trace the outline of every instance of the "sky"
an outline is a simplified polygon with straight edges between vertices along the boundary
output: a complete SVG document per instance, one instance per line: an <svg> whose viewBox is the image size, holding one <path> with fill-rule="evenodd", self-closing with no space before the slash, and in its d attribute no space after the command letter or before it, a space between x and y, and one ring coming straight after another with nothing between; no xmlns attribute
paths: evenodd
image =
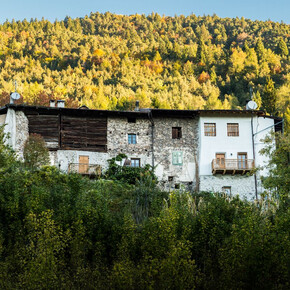
<svg viewBox="0 0 290 290"><path fill-rule="evenodd" d="M55 19L62 20L67 16L74 18L87 16L92 12L98 12L103 13L107 11L118 14L122 14L129 15L138 13L147 15L153 12L168 16L181 15L187 16L193 13L198 16L209 15L215 14L220 17L238 18L244 17L253 20L269 20L290 24L290 0L218 0L123 0L9 0L0 0L0 23L5 22L7 18L10 22L13 18L16 20L23 20L25 17L28 21L32 18L40 19L43 17L53 22Z"/></svg>

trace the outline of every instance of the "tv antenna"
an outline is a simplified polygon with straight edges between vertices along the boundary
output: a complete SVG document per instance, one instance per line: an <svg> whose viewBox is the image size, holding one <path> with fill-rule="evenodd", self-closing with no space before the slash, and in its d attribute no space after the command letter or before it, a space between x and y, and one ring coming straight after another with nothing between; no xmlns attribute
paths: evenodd
<svg viewBox="0 0 290 290"><path fill-rule="evenodd" d="M246 105L246 109L249 110L253 110L257 109L257 104L254 100L253 102L253 90L251 86L250 89L250 95L251 99Z"/></svg>
<svg viewBox="0 0 290 290"><path fill-rule="evenodd" d="M14 101L20 99L20 97L21 97L19 93L17 93L17 82L18 81L14 80L15 91L10 94L10 104L14 104Z"/></svg>

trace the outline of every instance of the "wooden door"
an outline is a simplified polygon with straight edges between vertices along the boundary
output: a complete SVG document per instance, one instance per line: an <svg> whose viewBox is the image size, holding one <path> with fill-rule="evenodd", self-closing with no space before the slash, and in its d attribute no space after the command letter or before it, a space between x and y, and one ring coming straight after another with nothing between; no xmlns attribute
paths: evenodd
<svg viewBox="0 0 290 290"><path fill-rule="evenodd" d="M87 174L88 173L89 165L89 156L79 156L79 173L83 174Z"/></svg>
<svg viewBox="0 0 290 290"><path fill-rule="evenodd" d="M225 167L225 154L223 153L217 153L216 156L216 164L218 168L220 168L224 169Z"/></svg>
<svg viewBox="0 0 290 290"><path fill-rule="evenodd" d="M238 153L238 168L241 169L247 169L247 153Z"/></svg>

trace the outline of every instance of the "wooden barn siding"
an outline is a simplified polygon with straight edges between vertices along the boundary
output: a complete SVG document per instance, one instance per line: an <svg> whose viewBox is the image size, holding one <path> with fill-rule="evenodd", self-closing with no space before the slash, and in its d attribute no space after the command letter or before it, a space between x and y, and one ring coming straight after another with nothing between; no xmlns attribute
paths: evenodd
<svg viewBox="0 0 290 290"><path fill-rule="evenodd" d="M107 152L107 118L97 118L91 117L87 118L83 117L77 117L53 115L36 115L27 115L29 123L29 133L36 133L42 135L47 144L50 149L70 149L88 151Z"/></svg>
<svg viewBox="0 0 290 290"><path fill-rule="evenodd" d="M74 149L92 151L103 152L107 151L107 118L97 118L89 117L91 118L78 117L62 116L61 121L61 147L64 149Z"/></svg>

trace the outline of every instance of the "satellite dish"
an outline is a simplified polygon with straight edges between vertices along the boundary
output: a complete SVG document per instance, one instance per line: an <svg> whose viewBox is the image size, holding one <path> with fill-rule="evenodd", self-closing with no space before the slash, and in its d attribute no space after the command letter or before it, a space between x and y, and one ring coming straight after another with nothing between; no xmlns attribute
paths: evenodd
<svg viewBox="0 0 290 290"><path fill-rule="evenodd" d="M249 110L255 110L257 107L257 103L253 101L249 101L246 106L246 109Z"/></svg>
<svg viewBox="0 0 290 290"><path fill-rule="evenodd" d="M15 92L11 93L10 97L14 100L17 100L21 98L19 97L21 97L19 93Z"/></svg>

